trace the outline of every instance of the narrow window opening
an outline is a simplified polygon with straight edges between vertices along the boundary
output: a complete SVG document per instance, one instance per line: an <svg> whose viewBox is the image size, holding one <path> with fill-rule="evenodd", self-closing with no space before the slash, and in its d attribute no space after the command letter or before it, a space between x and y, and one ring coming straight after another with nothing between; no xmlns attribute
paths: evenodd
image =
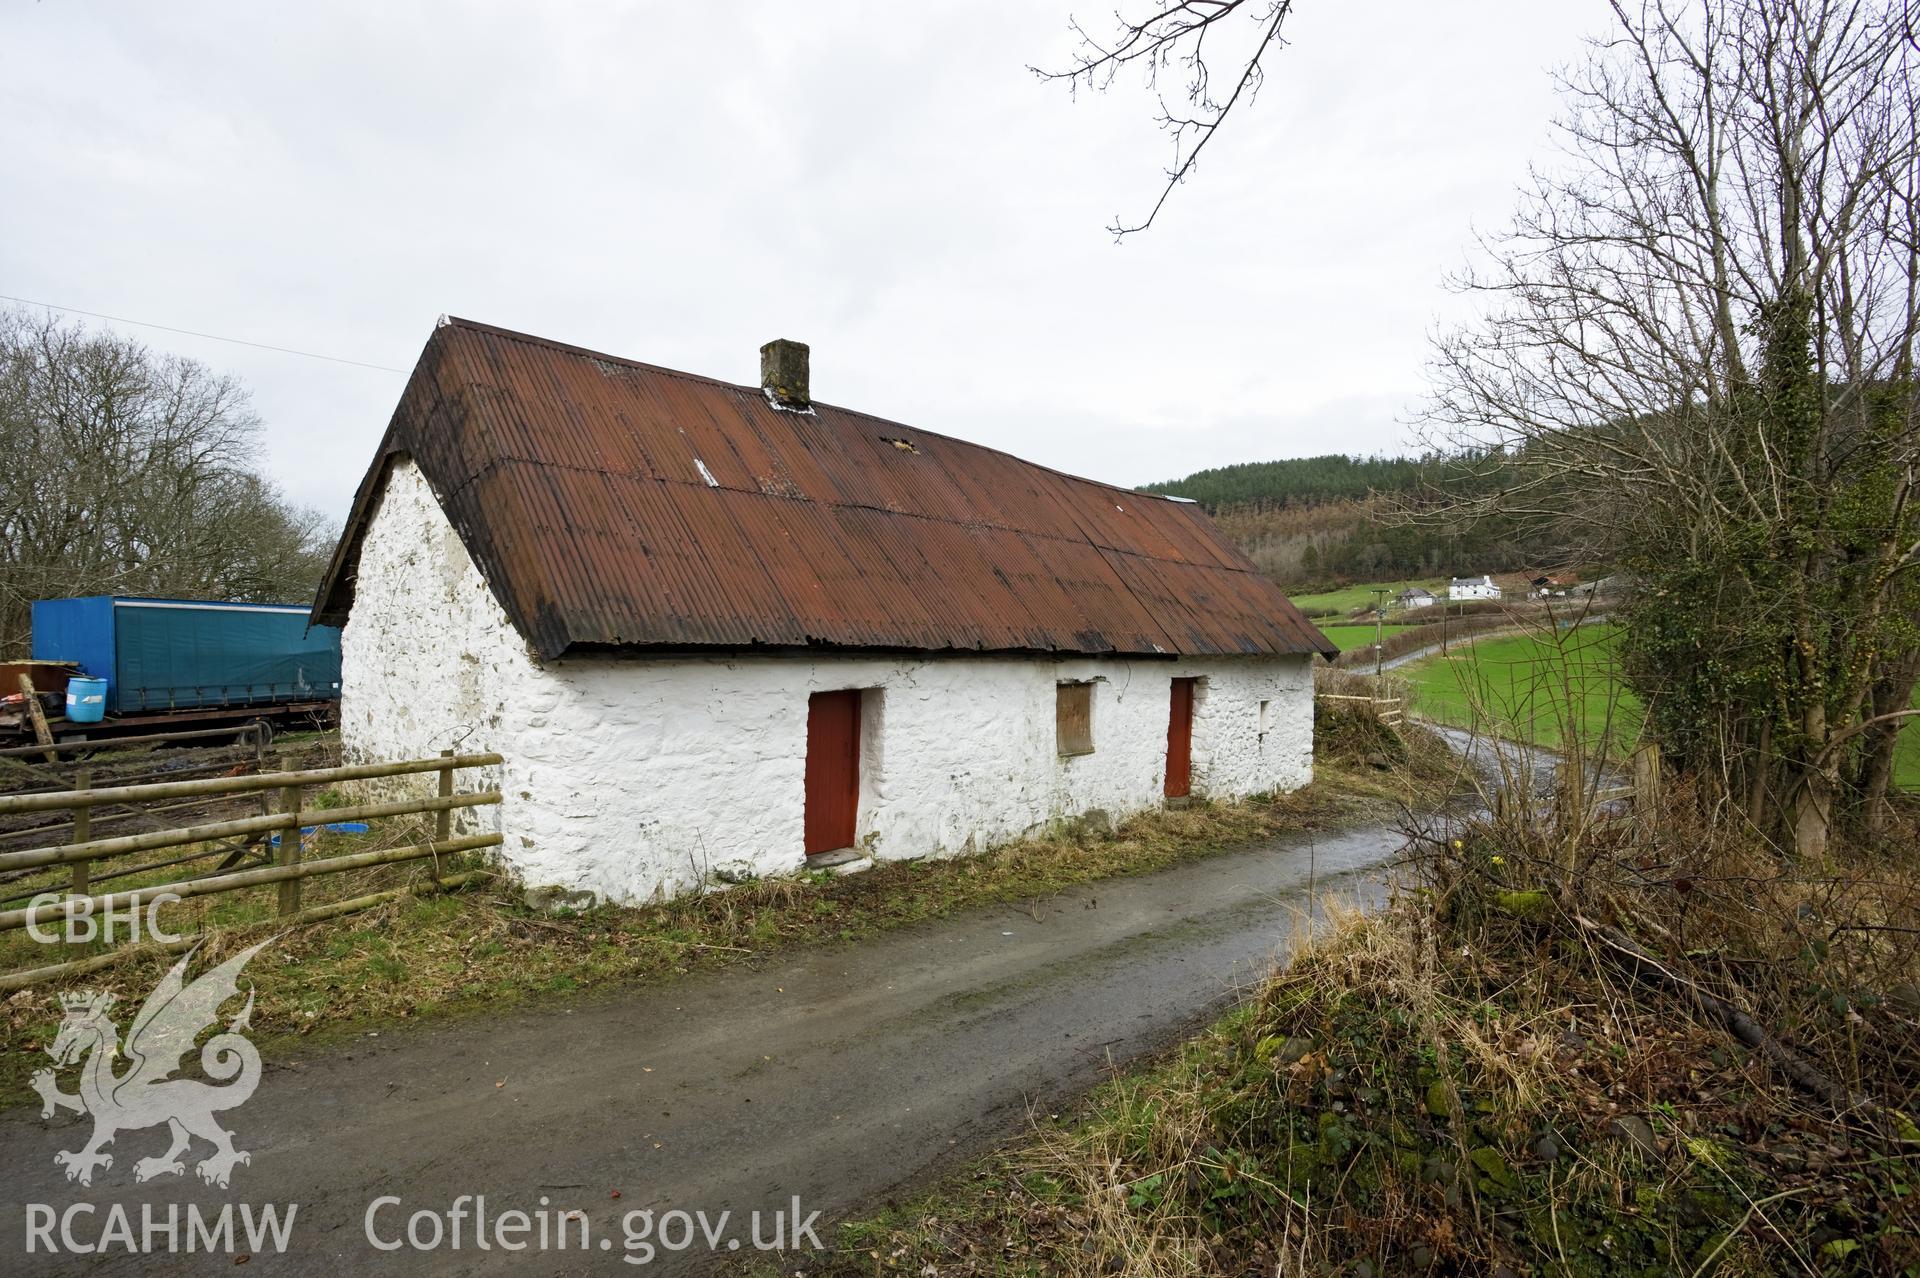
<svg viewBox="0 0 1920 1278"><path fill-rule="evenodd" d="M1062 682L1056 685L1056 721L1058 753L1062 756L1088 755L1094 752L1091 716L1093 684L1089 682Z"/></svg>

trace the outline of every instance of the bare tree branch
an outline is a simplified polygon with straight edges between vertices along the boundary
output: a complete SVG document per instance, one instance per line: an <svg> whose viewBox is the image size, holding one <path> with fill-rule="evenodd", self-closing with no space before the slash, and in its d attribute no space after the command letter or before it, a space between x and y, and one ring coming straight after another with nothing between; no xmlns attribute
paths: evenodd
<svg viewBox="0 0 1920 1278"><path fill-rule="evenodd" d="M24 312L0 311L0 490L0 655L26 650L29 606L35 599L83 594L139 593L251 600L309 597L334 540L320 515L291 506L254 468L259 428L242 385L196 363L156 354L137 342Z"/></svg>
<svg viewBox="0 0 1920 1278"><path fill-rule="evenodd" d="M1080 43L1069 68L1055 71L1028 68L1045 81L1065 81L1071 90L1107 91L1124 70L1137 69L1159 101L1158 125L1171 135L1174 154L1165 185L1145 219L1131 226L1119 217L1107 228L1118 240L1151 227L1175 188L1194 170L1197 160L1243 97L1251 103L1264 79L1263 59L1270 50L1282 44L1281 29L1292 8L1292 0L1155 0L1148 11L1135 17L1114 13L1115 33L1104 40L1095 37L1075 18L1070 25ZM1207 40L1235 14L1252 20L1244 29L1257 29L1257 40L1233 60L1241 68L1224 100L1215 98ZM1173 109L1160 89L1160 72L1176 65L1184 71L1184 108Z"/></svg>
<svg viewBox="0 0 1920 1278"><path fill-rule="evenodd" d="M1441 506L1441 519L1524 513L1558 524L1588 560L1630 567L1648 586L1627 641L1639 680L1665 679L1659 715L1669 733L1684 735L1677 707L1694 717L1700 749L1737 752L1693 762L1774 796L1802 851L1818 851L1847 775L1870 776L1859 743L1887 752L1912 694L1919 598L1906 570L1916 555L1915 477L1920 468L1920 395L1912 381L1920 312L1920 101L1911 0L1612 0L1615 30L1563 79L1562 156L1533 176L1510 228L1481 242L1480 263L1457 284L1483 304L1480 321L1438 337L1432 359L1431 444L1484 456L1501 487Z"/></svg>

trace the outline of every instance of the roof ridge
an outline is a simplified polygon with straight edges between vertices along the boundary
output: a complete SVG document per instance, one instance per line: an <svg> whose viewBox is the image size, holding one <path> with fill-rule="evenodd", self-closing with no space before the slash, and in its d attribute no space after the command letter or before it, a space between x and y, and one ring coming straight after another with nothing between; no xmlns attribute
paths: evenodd
<svg viewBox="0 0 1920 1278"><path fill-rule="evenodd" d="M435 328L459 327L533 345L615 363L642 370L709 385L738 390L750 389L720 379L648 363L631 358L456 316L446 315Z"/></svg>
<svg viewBox="0 0 1920 1278"><path fill-rule="evenodd" d="M529 344L614 363L683 380L733 390L756 399L763 394L761 388L676 369L478 321L447 315L439 327L455 326ZM1136 497L1146 497L1179 505L1194 504L1177 498L1066 471L984 443L914 425L863 410L815 400L814 405L840 413L1006 457L1022 465L1073 481Z"/></svg>

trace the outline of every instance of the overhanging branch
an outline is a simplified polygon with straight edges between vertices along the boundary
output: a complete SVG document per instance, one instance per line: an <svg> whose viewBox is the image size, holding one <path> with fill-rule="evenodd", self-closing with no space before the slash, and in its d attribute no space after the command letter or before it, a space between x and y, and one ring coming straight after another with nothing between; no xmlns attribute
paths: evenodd
<svg viewBox="0 0 1920 1278"><path fill-rule="evenodd" d="M1160 71L1175 64L1185 70L1185 109L1176 113L1161 94L1158 124L1173 137L1174 155L1163 189L1145 219L1130 226L1118 217L1107 229L1118 239L1151 227L1175 189L1193 171L1198 158L1242 99L1252 101L1264 79L1263 58L1279 43L1282 25L1291 12L1292 0L1157 0L1150 11L1137 19L1115 12L1116 33L1105 41L1096 38L1076 19L1070 24L1080 43L1069 69L1051 71L1029 67L1043 81L1065 81L1071 89L1107 90L1122 71L1132 66L1142 70L1149 89L1158 92ZM1214 98L1206 40L1215 28L1237 13L1255 19L1260 33L1224 101Z"/></svg>

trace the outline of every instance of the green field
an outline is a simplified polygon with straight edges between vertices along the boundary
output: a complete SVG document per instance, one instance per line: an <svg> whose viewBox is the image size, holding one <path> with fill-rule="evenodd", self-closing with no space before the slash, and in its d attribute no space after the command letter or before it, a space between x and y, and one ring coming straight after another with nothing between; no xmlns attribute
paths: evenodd
<svg viewBox="0 0 1920 1278"><path fill-rule="evenodd" d="M1374 642L1376 630L1372 624L1328 624L1318 627L1343 652L1359 647L1369 646ZM1388 624L1381 629L1382 636L1391 636L1414 627Z"/></svg>
<svg viewBox="0 0 1920 1278"><path fill-rule="evenodd" d="M1481 727L1499 735L1551 745L1562 743L1565 725L1572 722L1588 744L1598 744L1603 733L1610 734L1614 750L1630 749L1639 731L1643 707L1618 681L1616 665L1617 626L1590 626L1568 633L1561 648L1542 638L1528 635L1487 638L1450 654L1418 661L1397 672L1416 688L1416 712L1438 722L1461 727ZM1895 784L1904 789L1920 791L1920 718L1904 728L1896 756Z"/></svg>
<svg viewBox="0 0 1920 1278"><path fill-rule="evenodd" d="M1619 684L1616 666L1617 628L1610 626L1590 626L1566 633L1558 646L1544 638L1528 635L1494 637L1410 665L1399 672L1417 691L1417 711L1436 721L1460 727L1481 727L1496 734L1551 745L1561 745L1569 726L1592 746L1608 735L1616 749L1630 748L1637 736L1642 712L1638 701Z"/></svg>
<svg viewBox="0 0 1920 1278"><path fill-rule="evenodd" d="M1373 605L1376 589L1385 589L1389 604L1402 591L1412 586L1422 586L1444 598L1445 579L1430 579L1367 583L1350 586L1328 592L1304 595L1290 595L1292 602L1304 611L1333 610L1343 616L1358 608Z"/></svg>
<svg viewBox="0 0 1920 1278"><path fill-rule="evenodd" d="M1903 789L1920 790L1920 717L1908 722L1902 731L1895 758L1895 784ZM1917 688L1913 704L1914 709L1920 709L1920 689Z"/></svg>

